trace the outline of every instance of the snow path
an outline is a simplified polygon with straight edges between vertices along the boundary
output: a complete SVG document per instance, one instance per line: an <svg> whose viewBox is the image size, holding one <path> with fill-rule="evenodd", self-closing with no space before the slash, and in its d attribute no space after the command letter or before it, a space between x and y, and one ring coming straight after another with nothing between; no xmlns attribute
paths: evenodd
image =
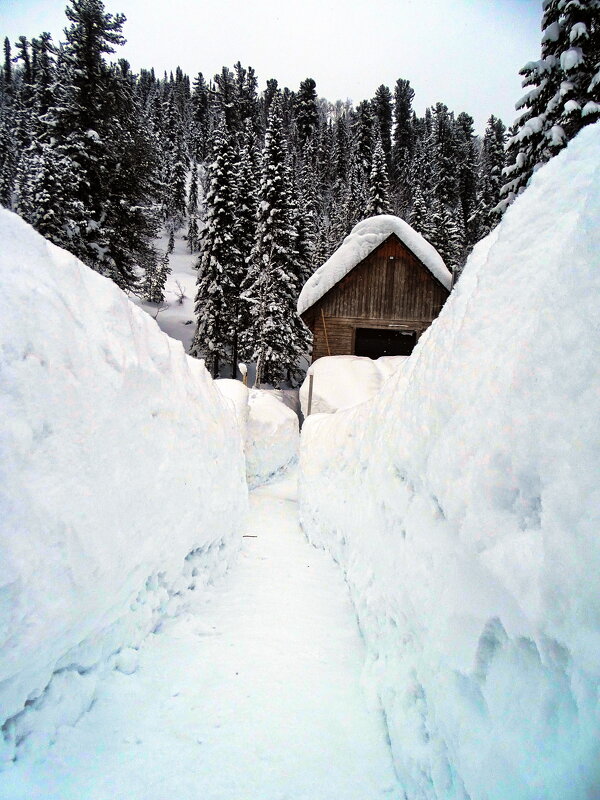
<svg viewBox="0 0 600 800"><path fill-rule="evenodd" d="M373 800L403 796L395 779L382 713L374 702L370 708L360 683L364 652L348 590L340 571L327 554L308 545L298 526L295 499L295 475L289 474L282 480L252 492L250 518L238 561L221 582L203 595L194 612L168 622L158 634L150 636L141 648L138 669L132 676L113 672L92 709L73 728L64 728L42 763L18 767L4 774L0 797L23 800L173 800Z"/></svg>

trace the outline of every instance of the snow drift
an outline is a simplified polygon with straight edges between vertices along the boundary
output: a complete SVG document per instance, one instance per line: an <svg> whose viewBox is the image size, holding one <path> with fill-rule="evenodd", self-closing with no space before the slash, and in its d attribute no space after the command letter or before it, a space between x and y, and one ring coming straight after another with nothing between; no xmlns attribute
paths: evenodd
<svg viewBox="0 0 600 800"><path fill-rule="evenodd" d="M302 314L315 303L393 233L408 247L411 251L447 289L451 288L452 276L436 249L406 222L400 218L392 215L378 215L359 222L325 264L318 268L305 284L299 297L297 307L298 314Z"/></svg>
<svg viewBox="0 0 600 800"><path fill-rule="evenodd" d="M384 356L374 360L366 357L350 355L348 356L328 356L317 359L310 367L299 392L302 414L307 417L310 381L309 377L313 375L313 387L311 413L333 413L337 410L359 404L373 397L381 388L384 382L393 374L405 366L408 356Z"/></svg>
<svg viewBox="0 0 600 800"><path fill-rule="evenodd" d="M233 407L244 446L246 465L246 477L249 488L255 488L267 482L297 459L299 443L299 415L285 403L285 390L268 390L248 389L242 382L232 379L217 379L214 385Z"/></svg>
<svg viewBox="0 0 600 800"><path fill-rule="evenodd" d="M301 521L310 540L329 549L346 571L369 652L367 674L383 702L398 772L409 798L491 800L580 800L600 793L600 426L600 125L586 128L562 153L540 170L493 234L477 246L442 313L420 341L408 363L371 402L331 416L319 415L305 422L301 444Z"/></svg>
<svg viewBox="0 0 600 800"><path fill-rule="evenodd" d="M299 442L299 416L279 398L276 392L261 390L251 390L249 397L249 414L246 438L246 465L248 485L253 488L265 483L283 470L297 458Z"/></svg>
<svg viewBox="0 0 600 800"><path fill-rule="evenodd" d="M242 447L233 413L215 389L201 362L186 357L182 345L163 334L149 316L134 306L117 287L38 235L14 214L0 210L0 293L4 301L0 322L0 724L0 763L43 747L59 724L73 723L93 701L98 680L104 669L135 670L135 646L167 616L177 615L191 589L198 589L225 569L238 544L247 495Z"/></svg>

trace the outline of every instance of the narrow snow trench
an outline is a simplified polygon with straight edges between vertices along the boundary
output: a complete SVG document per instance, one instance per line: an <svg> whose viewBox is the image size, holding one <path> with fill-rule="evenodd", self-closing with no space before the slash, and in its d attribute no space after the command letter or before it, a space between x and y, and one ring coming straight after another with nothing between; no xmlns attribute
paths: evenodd
<svg viewBox="0 0 600 800"><path fill-rule="evenodd" d="M74 728L63 728L43 762L11 770L9 797L51 800L310 800L372 800L403 797L395 778L381 710L372 700L368 702L360 683L364 648L343 577L328 555L308 545L297 524L294 474L289 474L278 482L252 492L249 519L241 553L227 576L200 599L196 611L171 621L142 645L137 672L128 676L117 672L106 682L94 707Z"/></svg>

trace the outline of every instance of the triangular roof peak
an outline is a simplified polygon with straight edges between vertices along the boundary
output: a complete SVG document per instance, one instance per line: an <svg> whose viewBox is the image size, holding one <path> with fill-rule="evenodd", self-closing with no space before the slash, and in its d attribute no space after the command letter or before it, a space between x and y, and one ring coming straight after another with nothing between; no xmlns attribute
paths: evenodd
<svg viewBox="0 0 600 800"><path fill-rule="evenodd" d="M340 246L326 262L314 272L303 288L298 300L298 314L302 314L319 300L355 267L392 234L396 235L401 241L446 289L451 290L452 277L442 258L434 247L401 218L393 215L378 215L364 220L356 225Z"/></svg>

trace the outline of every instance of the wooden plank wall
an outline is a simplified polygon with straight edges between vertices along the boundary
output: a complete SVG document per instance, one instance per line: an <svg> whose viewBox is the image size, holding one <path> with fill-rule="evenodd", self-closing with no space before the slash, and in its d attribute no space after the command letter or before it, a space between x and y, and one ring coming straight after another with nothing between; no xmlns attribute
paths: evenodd
<svg viewBox="0 0 600 800"><path fill-rule="evenodd" d="M327 355L353 354L354 350L354 334L356 327L391 327L415 330L419 337L438 315L449 293L402 243L394 234L381 245L325 295L304 317L314 332L312 360ZM324 317L327 336L323 324Z"/></svg>

